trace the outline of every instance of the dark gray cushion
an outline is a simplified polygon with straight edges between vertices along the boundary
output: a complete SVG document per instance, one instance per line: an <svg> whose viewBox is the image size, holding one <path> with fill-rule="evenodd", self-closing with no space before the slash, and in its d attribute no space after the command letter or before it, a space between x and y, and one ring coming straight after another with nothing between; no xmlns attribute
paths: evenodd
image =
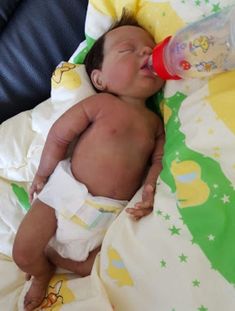
<svg viewBox="0 0 235 311"><path fill-rule="evenodd" d="M22 1L1 0L0 3L0 107L0 123L4 120L22 111L33 108L36 105L50 96L50 78L53 71L58 63L63 60L68 60L81 41L84 40L84 24L87 6L87 0L20 0Z"/></svg>
<svg viewBox="0 0 235 311"><path fill-rule="evenodd" d="M0 32L2 32L5 26L8 22L10 18L14 13L16 9L18 4L19 4L20 0L1 0L0 5Z"/></svg>

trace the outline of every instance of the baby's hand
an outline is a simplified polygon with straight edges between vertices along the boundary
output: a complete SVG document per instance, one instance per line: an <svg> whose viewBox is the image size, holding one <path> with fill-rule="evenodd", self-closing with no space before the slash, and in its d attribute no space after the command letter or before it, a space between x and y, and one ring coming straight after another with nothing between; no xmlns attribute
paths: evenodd
<svg viewBox="0 0 235 311"><path fill-rule="evenodd" d="M136 205L132 208L127 208L126 211L129 214L134 218L132 219L138 220L143 217L148 215L152 212L153 208L154 196L154 189L152 185L150 184L148 184L144 186L142 196L142 201L135 204Z"/></svg>
<svg viewBox="0 0 235 311"><path fill-rule="evenodd" d="M33 181L29 191L30 198L30 202L32 202L34 197L34 193L38 194L43 188L47 181L47 177L40 176L36 174Z"/></svg>

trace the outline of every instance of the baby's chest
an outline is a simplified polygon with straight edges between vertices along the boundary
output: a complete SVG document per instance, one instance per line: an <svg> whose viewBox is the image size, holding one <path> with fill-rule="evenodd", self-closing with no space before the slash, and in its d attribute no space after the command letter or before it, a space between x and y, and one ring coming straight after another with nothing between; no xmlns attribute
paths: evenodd
<svg viewBox="0 0 235 311"><path fill-rule="evenodd" d="M105 135L114 141L112 142L120 142L120 145L126 146L130 149L141 151L150 150L152 149L155 143L155 134L154 129L150 125L145 122L141 122L141 120L137 122L133 120L125 120L115 121L111 123L106 127L105 131Z"/></svg>
<svg viewBox="0 0 235 311"><path fill-rule="evenodd" d="M157 120L149 114L143 111L143 112L133 109L113 109L113 111L103 115L103 118L99 120L99 124L102 131L105 136L118 137L124 140L128 140L139 144L152 144L155 140L157 124Z"/></svg>

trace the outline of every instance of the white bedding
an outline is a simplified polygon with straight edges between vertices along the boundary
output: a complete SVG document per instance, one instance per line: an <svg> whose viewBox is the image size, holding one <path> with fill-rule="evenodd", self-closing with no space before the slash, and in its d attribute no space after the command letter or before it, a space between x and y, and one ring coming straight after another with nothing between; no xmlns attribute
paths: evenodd
<svg viewBox="0 0 235 311"><path fill-rule="evenodd" d="M132 221L124 211L115 221L106 234L100 254L97 258L91 276L83 279L71 274L57 274L51 281L47 296L43 303L49 307L45 310L120 311L235 311L235 228L234 224L235 214L235 121L234 101L235 97L235 72L229 72L207 79L199 80L171 81L167 82L160 106L164 119L166 134L164 168L158 181L153 213L138 222ZM31 111L24 112L0 125L0 262L0 309L5 311L22 310L22 303L25 291L29 285L11 259L11 249L15 233L22 218L30 207L27 192L38 164L47 133L54 120L73 104L94 93L83 66L72 64L83 60L85 51L98 36L106 30L113 20L120 16L124 5L134 12L138 21L152 33L157 41L174 32L185 24L217 11L224 7L235 3L234 1L210 0L187 1L177 0L166 1L160 0L124 0L120 1L92 0L89 4L85 30L87 39L72 56L69 63L63 62L56 70L52 78L52 97ZM130 207L141 195L141 188L129 205Z"/></svg>

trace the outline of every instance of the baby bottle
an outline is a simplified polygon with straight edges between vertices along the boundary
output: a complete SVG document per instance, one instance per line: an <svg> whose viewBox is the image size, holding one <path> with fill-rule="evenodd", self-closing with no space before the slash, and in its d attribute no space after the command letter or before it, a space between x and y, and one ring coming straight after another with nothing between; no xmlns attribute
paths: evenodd
<svg viewBox="0 0 235 311"><path fill-rule="evenodd" d="M191 78L198 78L207 76L225 71L231 70L235 68L235 7L231 7L219 12L187 26L178 32L172 37L168 37L161 42L154 48L153 53L149 59L148 65L152 72L165 80L172 79Z"/></svg>

